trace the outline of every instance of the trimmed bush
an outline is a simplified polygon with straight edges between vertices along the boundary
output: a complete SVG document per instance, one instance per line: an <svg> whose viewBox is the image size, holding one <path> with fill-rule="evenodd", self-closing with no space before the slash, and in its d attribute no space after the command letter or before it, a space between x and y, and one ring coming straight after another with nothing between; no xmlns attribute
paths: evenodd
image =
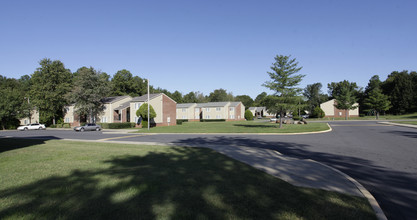
<svg viewBox="0 0 417 220"><path fill-rule="evenodd" d="M314 108L312 116L314 118L323 118L325 115L324 111L318 106Z"/></svg>
<svg viewBox="0 0 417 220"><path fill-rule="evenodd" d="M252 113L248 108L247 110L246 110L244 115L245 119L249 121L249 120L253 120L254 117Z"/></svg>
<svg viewBox="0 0 417 220"><path fill-rule="evenodd" d="M188 119L177 119L176 122L177 125L182 125L183 122L188 122Z"/></svg>
<svg viewBox="0 0 417 220"><path fill-rule="evenodd" d="M135 127L135 123L131 122L126 122L122 123L102 123L98 124L101 125L102 129L118 129L133 128Z"/></svg>
<svg viewBox="0 0 417 220"><path fill-rule="evenodd" d="M200 119L200 122L224 122L227 120L225 119Z"/></svg>

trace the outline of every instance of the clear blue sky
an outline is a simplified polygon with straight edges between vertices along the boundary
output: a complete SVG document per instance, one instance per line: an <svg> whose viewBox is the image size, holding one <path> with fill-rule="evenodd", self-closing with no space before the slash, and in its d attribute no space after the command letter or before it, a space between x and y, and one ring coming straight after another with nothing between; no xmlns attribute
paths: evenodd
<svg viewBox="0 0 417 220"><path fill-rule="evenodd" d="M275 55L292 55L303 68L299 73L307 75L299 86L303 88L308 84L319 82L323 84L323 92L327 92L327 83L348 80L365 87L372 75L378 74L383 81L391 71L417 70L417 1L413 0L371 0L335 1L290 0L247 1L243 0L211 1L197 0L153 1L104 1L100 0L66 1L3 0L0 5L0 75L16 78L26 74L32 74L39 66L39 61L44 58L61 61L73 72L83 66L91 66L112 76L119 70L126 69L143 78L149 78L152 85L173 91L178 90L184 94L193 91L199 91L207 95L215 89L223 88L235 95L247 94L254 98L263 91L273 93L260 85L270 79L267 73Z"/></svg>

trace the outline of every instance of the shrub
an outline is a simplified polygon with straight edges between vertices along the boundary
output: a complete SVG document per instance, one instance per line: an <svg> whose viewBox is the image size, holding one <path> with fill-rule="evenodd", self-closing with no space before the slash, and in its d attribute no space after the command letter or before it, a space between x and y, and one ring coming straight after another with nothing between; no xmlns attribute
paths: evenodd
<svg viewBox="0 0 417 220"><path fill-rule="evenodd" d="M200 122L224 122L227 120L225 119L200 119Z"/></svg>
<svg viewBox="0 0 417 220"><path fill-rule="evenodd" d="M313 118L323 118L325 115L324 111L318 106L314 108L312 115Z"/></svg>
<svg viewBox="0 0 417 220"><path fill-rule="evenodd" d="M143 103L136 112L136 116L141 117L144 119L142 120L147 120L148 114L148 105L147 103ZM150 114L149 116L151 119L156 117L157 115L151 104L149 107Z"/></svg>
<svg viewBox="0 0 417 220"><path fill-rule="evenodd" d="M188 122L188 119L177 119L176 122L177 125L182 125L183 122Z"/></svg>
<svg viewBox="0 0 417 220"><path fill-rule="evenodd" d="M103 129L120 129L129 128L133 128L135 127L135 123L131 122L126 122L122 123L102 123L100 124Z"/></svg>
<svg viewBox="0 0 417 220"><path fill-rule="evenodd" d="M247 110L246 110L244 115L245 119L249 121L249 120L253 120L254 117L252 113L248 108Z"/></svg>

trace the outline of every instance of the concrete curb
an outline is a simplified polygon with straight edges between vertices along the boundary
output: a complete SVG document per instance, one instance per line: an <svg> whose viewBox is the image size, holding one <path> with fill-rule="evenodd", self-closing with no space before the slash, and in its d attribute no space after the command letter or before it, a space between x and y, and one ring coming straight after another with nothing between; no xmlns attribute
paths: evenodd
<svg viewBox="0 0 417 220"><path fill-rule="evenodd" d="M328 128L327 130L319 131L308 132L292 133L145 133L137 132L142 134L159 135L157 134L166 135L266 135L264 136L271 135L295 135L314 134L327 133L332 131L332 127L327 123Z"/></svg>
<svg viewBox="0 0 417 220"><path fill-rule="evenodd" d="M387 218L376 200L368 190L361 184L353 178L341 171L337 169L317 161L313 160L310 159L310 161L317 163L330 169L336 172L341 175L354 184L363 195L368 201L373 209L377 217L377 219L382 220L387 220Z"/></svg>
<svg viewBox="0 0 417 220"><path fill-rule="evenodd" d="M386 122L378 122L378 124L380 124L391 125L404 127L415 128L417 129L417 125L405 124L398 123Z"/></svg>
<svg viewBox="0 0 417 220"><path fill-rule="evenodd" d="M387 218L376 200L368 190L361 184L353 178L339 170L317 161L309 159L307 160L318 164L334 171L342 176L349 181L355 185L362 194L369 202L376 215L377 219L382 220L387 220ZM120 141L116 141L94 140L90 140L70 139L59 139L62 140L68 141L85 142L108 143L128 144L133 145L146 145L163 146L174 147L172 146L185 147L191 147L189 146L181 146L177 144L173 143L169 143L147 142L142 142ZM209 148L214 150L216 149L211 147L202 145L203 146L195 146L200 147ZM319 132L320 133L333 131L329 125L330 130ZM281 152L275 151L279 155L283 155Z"/></svg>

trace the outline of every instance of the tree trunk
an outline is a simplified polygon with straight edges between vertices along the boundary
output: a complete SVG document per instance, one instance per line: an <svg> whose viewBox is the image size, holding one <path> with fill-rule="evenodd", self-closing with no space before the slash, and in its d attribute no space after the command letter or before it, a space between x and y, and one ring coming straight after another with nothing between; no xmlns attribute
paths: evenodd
<svg viewBox="0 0 417 220"><path fill-rule="evenodd" d="M345 113L345 119L348 120L348 118L349 110L347 109Z"/></svg>
<svg viewBox="0 0 417 220"><path fill-rule="evenodd" d="M379 118L379 113L380 112L376 111L376 120L380 119Z"/></svg>
<svg viewBox="0 0 417 220"><path fill-rule="evenodd" d="M282 120L283 116L282 118L283 115L281 111L280 114L280 119L279 128L282 128Z"/></svg>

